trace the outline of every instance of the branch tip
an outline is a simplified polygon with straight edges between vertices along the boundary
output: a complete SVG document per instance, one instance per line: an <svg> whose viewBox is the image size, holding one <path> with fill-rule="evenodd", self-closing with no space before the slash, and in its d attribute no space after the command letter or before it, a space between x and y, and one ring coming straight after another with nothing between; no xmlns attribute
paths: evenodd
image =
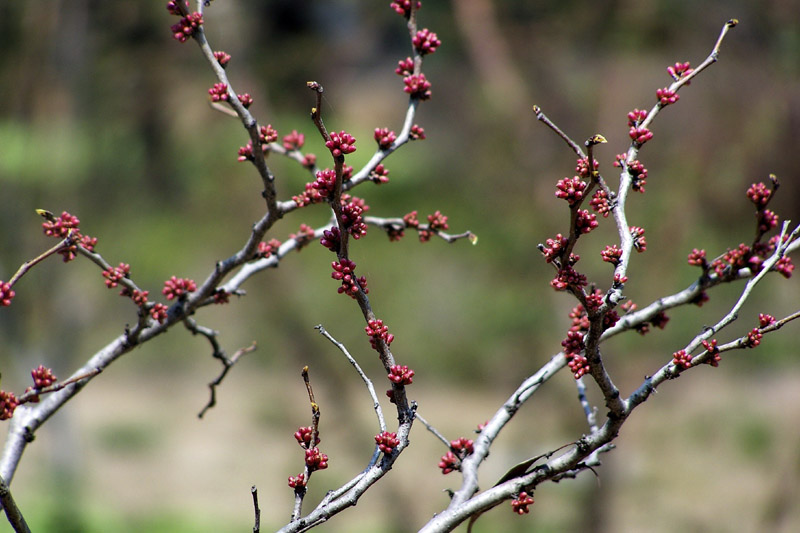
<svg viewBox="0 0 800 533"><path fill-rule="evenodd" d="M594 145L606 143L608 142L605 138L605 137L600 134L596 134L587 139L585 143L586 147Z"/></svg>

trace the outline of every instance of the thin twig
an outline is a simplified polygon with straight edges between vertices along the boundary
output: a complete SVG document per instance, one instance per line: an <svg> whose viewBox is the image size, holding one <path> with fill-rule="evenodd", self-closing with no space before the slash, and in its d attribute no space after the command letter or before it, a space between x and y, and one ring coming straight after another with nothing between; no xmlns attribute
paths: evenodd
<svg viewBox="0 0 800 533"><path fill-rule="evenodd" d="M800 224L791 233L787 240L778 240L774 253L763 262L761 271L748 280L737 301L726 315L719 320L714 326L706 329L689 342L684 349L688 355L704 341L713 336L727 325L735 320L739 311L749 297L755 287L786 252L792 242L800 233ZM642 384L625 400L627 413L648 399L655 389L664 381L674 377L677 373L674 362L670 362L663 366L651 377L646 378ZM691 359L692 367L706 362L711 356L706 350ZM786 234L789 222L785 221L781 232L781 236Z"/></svg>
<svg viewBox="0 0 800 533"><path fill-rule="evenodd" d="M304 366L301 373L307 390L312 413L312 431L310 440L308 444L309 449L315 447L319 432L319 422L321 414L320 411L319 406L315 400L313 389L311 385L308 366Z"/></svg>
<svg viewBox="0 0 800 533"><path fill-rule="evenodd" d="M71 229L69 235L54 246L33 259L27 261L21 265L17 271L8 281L9 286L13 287L31 268L48 257L74 244L73 231Z"/></svg>
<svg viewBox="0 0 800 533"><path fill-rule="evenodd" d="M441 441L442 441L449 450L451 449L450 441L434 427L424 418L420 414L417 410L415 413L415 418L419 420L425 427Z"/></svg>
<svg viewBox="0 0 800 533"><path fill-rule="evenodd" d="M93 370L60 382L57 382L49 386L38 389L34 388L26 392L17 398L20 405L39 398L40 395L51 393L61 390L74 383L91 378L102 372L102 370L98 368Z"/></svg>
<svg viewBox="0 0 800 533"><path fill-rule="evenodd" d="M377 416L380 429L381 432L387 431L387 428L380 403L375 390L373 384L357 362L352 356L344 345L333 337L321 324L314 327L326 338L340 350L355 369L364 382L373 401L373 406Z"/></svg>
<svg viewBox="0 0 800 533"><path fill-rule="evenodd" d="M260 510L258 500L257 488L254 484L251 488L255 518L253 530L253 533L260 533Z"/></svg>
<svg viewBox="0 0 800 533"><path fill-rule="evenodd" d="M396 234L407 229L414 229L419 233L426 232L436 236L451 244L462 239L468 239L474 246L478 241L478 236L472 232L468 230L458 234L452 234L436 229L431 229L430 224L420 224L416 226L411 226L402 218L390 218L366 216L362 218L366 224L376 226L387 232L388 235Z"/></svg>
<svg viewBox="0 0 800 533"><path fill-rule="evenodd" d="M542 122L559 136L576 154L580 158L585 158L586 156L580 146L557 126L546 116L538 105L534 105L533 110L537 119Z"/></svg>
<svg viewBox="0 0 800 533"><path fill-rule="evenodd" d="M255 340L250 346L242 348L236 351L230 359L226 357L217 357L223 362L223 368L218 377L208 384L210 395L208 403L206 404L198 414L198 418L202 419L206 412L216 405L216 387L220 385L226 376L230 369L234 366L241 356L256 350L257 346Z"/></svg>
<svg viewBox="0 0 800 533"><path fill-rule="evenodd" d="M9 487L4 479L0 475L0 503L5 512L7 518L16 533L31 533L31 532L21 512L17 506L14 500Z"/></svg>

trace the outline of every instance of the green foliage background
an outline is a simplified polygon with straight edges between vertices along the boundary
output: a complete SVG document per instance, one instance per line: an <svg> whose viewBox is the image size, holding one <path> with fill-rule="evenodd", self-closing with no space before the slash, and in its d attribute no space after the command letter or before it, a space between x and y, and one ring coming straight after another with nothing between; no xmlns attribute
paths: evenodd
<svg viewBox="0 0 800 533"><path fill-rule="evenodd" d="M481 2L425 2L418 20L440 36L444 45L424 63L435 97L421 105L417 120L429 136L389 157L390 184L358 189L376 216L443 210L454 232L469 229L480 236L478 245L417 242L413 235L393 244L375 230L353 246L353 257L368 278L374 307L397 337L392 350L417 372L413 390L421 411L451 438L469 434L530 373L559 350L572 300L549 289L550 271L535 246L568 227L567 211L553 195L555 181L574 172L574 155L536 120L530 109L535 103L576 140L600 132L610 141L597 153L606 179L614 182L613 158L628 145L626 112L652 106L656 89L670 83L665 68L677 61L702 62L726 20L735 16L742 23L728 36L719 62L680 93L680 101L659 116L640 157L649 171L646 195L630 197L629 221L647 229L648 252L634 258L625 292L642 305L688 286L697 273L684 260L693 247L708 249L710 257L753 238L753 209L743 194L749 184L775 172L783 182L772 208L782 217L800 221L797 144L800 121L800 5L796 0L742 1L495 1L489 19L453 16ZM276 526L289 514L291 494L282 481L301 467L290 433L308 421L298 369L308 363L323 400L323 430L330 432L332 471L319 475L319 493L358 472L369 453L374 424L360 384L346 362L311 329L319 322L351 348L374 378L380 379L356 305L336 294L326 249L313 245L247 283L247 295L226 307L202 310L197 320L218 330L229 353L256 340L260 349L240 364L223 386L219 406L200 424L192 418L206 400L205 384L219 372L204 342L177 330L125 357L51 422L24 460L13 488L38 531L44 531L175 531L209 531L251 527L248 488L255 482L266 495L265 519ZM263 211L259 176L235 154L248 138L238 122L210 110L206 89L215 81L193 42L178 44L170 35L171 18L159 2L31 1L0 5L0 234L0 279L8 279L20 264L52 244L42 236L34 208L75 213L110 263L129 262L136 281L156 295L169 275L202 280L216 261L236 252ZM637 530L674 510L653 496L631 507L636 497L672 487L653 463L679 461L711 448L711 489L744 482L724 469L752 461L751 489L763 495L752 514L725 498L692 495L731 519L687 513L687 527L727 527L769 515L770 490L783 478L770 475L800 450L797 431L782 424L796 409L798 335L793 324L752 352L730 354L717 372L694 371L647 406L668 420L629 430L601 473L601 490L588 478L541 490L531 516L520 520L499 509L477 524L493 530ZM406 27L385 2L215 1L206 11L206 30L212 46L234 56L227 71L237 91L254 95L254 116L285 134L295 128L306 133L308 151L326 156L307 114L314 101L304 82L314 79L325 86L325 121L330 129L345 129L358 139L358 151L347 160L357 168L372 154L374 127L400 129L407 100L393 67L409 53ZM36 268L19 283L13 306L0 312L0 364L4 388L23 391L32 367L44 362L63 378L136 318L131 304L105 289L98 269L82 260L66 265L54 259ZM419 427L407 458L365 504L321 529L332 531L409 531L447 503L437 490L457 484L434 467L443 451ZM566 374L549 386L499 443L484 484L514 462L567 441L584 431L571 380ZM704 307L675 311L666 331L615 339L607 349L626 392L733 304L740 288L723 286ZM796 310L799 292L795 282L772 277L760 290L727 338L752 328L758 311L780 315ZM605 288L610 272L598 252L616 238L612 224L601 220L601 228L580 242L583 271ZM274 155L269 160L284 199L300 191L308 176ZM323 224L328 214L313 207L287 216L270 236L283 240L302 223ZM171 446L186 452L180 469L162 451ZM130 465L149 473L152 483L138 486ZM693 467L676 491L698 484ZM663 450L675 430L686 438ZM209 473L200 481L186 474L187 469ZM789 489L798 492L798 476L790 476ZM419 499L420 482L434 489ZM601 500L615 504L603 514Z"/></svg>

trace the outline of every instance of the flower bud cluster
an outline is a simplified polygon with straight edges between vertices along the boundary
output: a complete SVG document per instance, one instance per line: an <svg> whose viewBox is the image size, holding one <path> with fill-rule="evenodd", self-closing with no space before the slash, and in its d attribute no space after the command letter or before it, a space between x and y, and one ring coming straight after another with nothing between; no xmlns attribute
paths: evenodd
<svg viewBox="0 0 800 533"><path fill-rule="evenodd" d="M102 276L106 278L105 283L108 289L117 287L119 282L124 278L129 277L130 269L130 265L123 263L119 263L119 266L115 267L110 267L102 272Z"/></svg>
<svg viewBox="0 0 800 533"><path fill-rule="evenodd" d="M411 10L411 6L412 0L396 0L390 3L390 7L396 12L404 17L409 18ZM421 1L416 1L415 9L418 10L421 8Z"/></svg>
<svg viewBox="0 0 800 533"><path fill-rule="evenodd" d="M356 278L355 271L356 264L352 261L343 257L342 262L336 261L332 262L333 271L331 277L342 282L337 292L346 294L352 298L355 298L360 286L366 295L369 291L367 287L367 279L363 276Z"/></svg>
<svg viewBox="0 0 800 533"><path fill-rule="evenodd" d="M0 389L0 421L12 418L14 412L19 403L13 392L7 392Z"/></svg>
<svg viewBox="0 0 800 533"><path fill-rule="evenodd" d="M370 343L373 349L378 350L378 342L383 341L388 346L394 341L394 335L388 332L388 326L384 325L383 321L379 319L369 320L365 330L370 339Z"/></svg>
<svg viewBox="0 0 800 533"><path fill-rule="evenodd" d="M629 228L633 241L633 245L637 252L641 253L646 251L646 240L644 236L645 231L642 227L632 226Z"/></svg>
<svg viewBox="0 0 800 533"><path fill-rule="evenodd" d="M413 383L414 371L405 365L395 365L390 368L390 372L387 377L394 383L398 385L409 385Z"/></svg>
<svg viewBox="0 0 800 533"><path fill-rule="evenodd" d="M641 110L636 108L627 114L628 122L629 127L637 127L646 119L648 114L647 110Z"/></svg>
<svg viewBox="0 0 800 533"><path fill-rule="evenodd" d="M760 235L765 234L776 227L779 222L779 216L769 209L765 209L758 211L757 217L758 231Z"/></svg>
<svg viewBox="0 0 800 533"><path fill-rule="evenodd" d="M717 367L721 358L717 344L717 339L712 339L711 341L703 340L702 344L705 350L710 354L710 359L706 362L714 367Z"/></svg>
<svg viewBox="0 0 800 533"><path fill-rule="evenodd" d="M415 140L422 140L426 139L426 137L424 129L416 124L414 124L411 129L409 135L410 140L414 141Z"/></svg>
<svg viewBox="0 0 800 533"><path fill-rule="evenodd" d="M576 172L579 177L586 179L590 179L590 171L588 163L588 158L577 158ZM596 171L599 169L599 163L597 160L593 160L593 170Z"/></svg>
<svg viewBox="0 0 800 533"><path fill-rule="evenodd" d="M356 147L354 146L356 139L344 131L343 130L338 133L335 132L330 134L330 140L325 143L326 147L329 149L334 157L339 157L345 154L356 152Z"/></svg>
<svg viewBox="0 0 800 533"><path fill-rule="evenodd" d="M698 266L704 269L708 268L708 264L706 258L706 252L704 249L700 249L694 248L688 255L688 264L692 266Z"/></svg>
<svg viewBox="0 0 800 533"><path fill-rule="evenodd" d="M70 234L70 230L77 230L80 223L80 220L75 216L65 211L63 211L61 215L57 218L50 219L42 224L44 235L61 239L65 238Z"/></svg>
<svg viewBox="0 0 800 533"><path fill-rule="evenodd" d="M313 432L313 427L300 427L297 432L294 433L294 436L300 446L306 449L310 448L311 436ZM317 434L315 439L314 446L317 446L321 440Z"/></svg>
<svg viewBox="0 0 800 533"><path fill-rule="evenodd" d="M339 249L341 240L341 236L339 228L334 226L332 228L324 230L320 242L323 246L333 252L337 252Z"/></svg>
<svg viewBox="0 0 800 533"><path fill-rule="evenodd" d="M40 365L31 371L31 375L36 389L41 389L50 386L57 382L57 377L53 374L52 370L42 365Z"/></svg>
<svg viewBox="0 0 800 533"><path fill-rule="evenodd" d="M322 470L328 468L328 456L320 452L318 448L314 447L305 451L305 464L311 472L318 470Z"/></svg>
<svg viewBox="0 0 800 533"><path fill-rule="evenodd" d="M572 266L574 263L573 258L579 258L574 254L570 254L570 262L565 266L559 269L556 277L550 283L553 288L557 291L562 291L571 286L577 288L583 287L588 284L586 276L576 271Z"/></svg>
<svg viewBox="0 0 800 533"><path fill-rule="evenodd" d="M599 224L596 219L596 215L586 210L578 210L576 221L576 232L579 234L584 234L588 233L600 225Z"/></svg>
<svg viewBox="0 0 800 533"><path fill-rule="evenodd" d="M363 200L359 198L353 197L351 201L344 203L344 195L343 200L341 220L343 225L347 231L353 238L357 240L366 235L368 228L367 224L363 220L362 213L368 209Z"/></svg>
<svg viewBox="0 0 800 533"><path fill-rule="evenodd" d="M631 127L629 131L629 135L636 145L641 145L653 138L653 133L647 128L643 127Z"/></svg>
<svg viewBox="0 0 800 533"><path fill-rule="evenodd" d="M185 294L193 292L197 289L197 285L193 280L186 278L177 278L174 276L164 282L164 287L162 290L162 294L169 300L184 297Z"/></svg>
<svg viewBox="0 0 800 533"><path fill-rule="evenodd" d="M430 99L432 95L431 88L431 83L426 78L424 74L421 73L416 75L413 74L405 77L403 81L405 85L404 92L408 93L411 97L422 101Z"/></svg>
<svg viewBox="0 0 800 533"><path fill-rule="evenodd" d="M632 180L632 189L637 192L644 193L645 189L647 174L647 170L639 160L634 160L629 163L625 163Z"/></svg>
<svg viewBox="0 0 800 533"><path fill-rule="evenodd" d="M62 257L64 262L68 262L74 259L77 255L77 242L88 251L93 251L97 243L97 239L86 235L82 235L78 226L80 222L77 217L63 210L61 215L57 218L49 214L47 221L42 224L45 235L61 239L71 237L69 245L58 252Z"/></svg>
<svg viewBox="0 0 800 533"><path fill-rule="evenodd" d="M301 223L297 233L293 233L289 234L289 238L295 240L297 244L297 250L304 246L310 242L314 239L315 235L314 229L306 224Z"/></svg>
<svg viewBox="0 0 800 533"><path fill-rule="evenodd" d="M452 452L448 451L440 460L438 467L442 470L442 474L445 475L460 469L461 460Z"/></svg>
<svg viewBox="0 0 800 533"><path fill-rule="evenodd" d="M403 219L408 228L419 228L418 212L415 210L403 216Z"/></svg>
<svg viewBox="0 0 800 533"><path fill-rule="evenodd" d="M429 225L432 230L445 230L449 229L448 222L447 224L448 217L444 215L438 210L434 214L428 215L427 220L428 218Z"/></svg>
<svg viewBox="0 0 800 533"><path fill-rule="evenodd" d="M232 57L230 55L223 51L216 51L212 54L219 64L224 70Z"/></svg>
<svg viewBox="0 0 800 533"><path fill-rule="evenodd" d="M420 242L428 242L433 235L439 231L446 231L449 227L448 222L448 217L444 215L438 210L435 213L427 216L428 224L428 229L418 229L418 235ZM416 210L412 213L416 216ZM415 227L418 227L418 221L417 223ZM410 223L408 227L412 227Z"/></svg>
<svg viewBox="0 0 800 533"><path fill-rule="evenodd" d="M212 102L228 101L229 97L228 90L228 86L224 83L215 83L208 91L211 98Z"/></svg>
<svg viewBox="0 0 800 533"><path fill-rule="evenodd" d="M182 9L187 10L189 9L189 4L187 0L184 0L182 3L178 0L169 0L166 6L167 11L172 15L177 16L182 16Z"/></svg>
<svg viewBox="0 0 800 533"><path fill-rule="evenodd" d="M388 175L389 171L383 164L379 164L370 172L369 177L375 184L383 184L389 181Z"/></svg>
<svg viewBox="0 0 800 533"><path fill-rule="evenodd" d="M412 40L412 44L417 52L422 56L433 53L442 44L436 33L430 31L430 30L426 28L418 31Z"/></svg>
<svg viewBox="0 0 800 533"><path fill-rule="evenodd" d="M291 133L283 137L282 142L284 148L289 151L298 150L303 147L305 138L304 134L296 132L298 131L293 129Z"/></svg>
<svg viewBox="0 0 800 533"><path fill-rule="evenodd" d="M770 201L773 190L768 188L763 182L751 184L746 193L747 196L759 210L765 208Z"/></svg>
<svg viewBox="0 0 800 533"><path fill-rule="evenodd" d="M596 212L605 218L607 218L610 212L611 207L609 202L608 195L605 189L600 188L594 193L590 202L590 207Z"/></svg>
<svg viewBox="0 0 800 533"><path fill-rule="evenodd" d="M604 262L608 262L615 266L615 267L619 265L622 253L622 250L615 245L606 246L601 253L602 258Z"/></svg>
<svg viewBox="0 0 800 533"><path fill-rule="evenodd" d="M673 104L679 100L679 96L676 91L672 90L668 88L660 88L656 92L657 99L662 106Z"/></svg>
<svg viewBox="0 0 800 533"><path fill-rule="evenodd" d="M540 245L540 250L543 254L547 263L549 263L556 259L561 257L562 251L566 249L569 240L560 233L553 238L549 238L545 241L545 245Z"/></svg>
<svg viewBox="0 0 800 533"><path fill-rule="evenodd" d="M519 493L519 496L511 501L512 511L517 514L521 515L529 513L529 505L533 505L534 501L533 497L529 495L524 491Z"/></svg>
<svg viewBox="0 0 800 533"><path fill-rule="evenodd" d="M186 41L190 37L195 34L204 21L201 13L197 12L193 12L181 18L179 22L171 26L171 30L173 34L173 38L182 43ZM171 14L180 15L180 11L174 8L174 2L170 2L168 5L168 10ZM170 4L173 4L173 9L170 9Z"/></svg>
<svg viewBox="0 0 800 533"><path fill-rule="evenodd" d="M392 452L400 443L396 433L392 432L385 431L375 436L375 441L379 448L381 452L389 456Z"/></svg>
<svg viewBox="0 0 800 533"><path fill-rule="evenodd" d="M588 359L582 354L585 347L584 342L584 338L585 332L571 329L567 332L567 337L561 343L564 348L565 357L567 358L567 363L575 378L576 379L580 378L589 371Z"/></svg>
<svg viewBox="0 0 800 533"><path fill-rule="evenodd" d="M450 446L453 451L462 458L473 453L474 451L474 441L463 437L458 438L458 439L450 441Z"/></svg>
<svg viewBox="0 0 800 533"><path fill-rule="evenodd" d="M396 138L396 133L392 130L387 129L389 128L376 128L374 132L374 138L378 145L381 150L385 150L391 147L391 145L395 142Z"/></svg>
<svg viewBox="0 0 800 533"><path fill-rule="evenodd" d="M288 486L292 488L301 488L306 486L306 482L305 478L304 473L301 473L296 476L290 476L288 479Z"/></svg>
<svg viewBox="0 0 800 533"><path fill-rule="evenodd" d="M257 251L258 257L262 258L266 258L270 257L273 253L277 251L281 245L280 241L274 238L267 242L259 242Z"/></svg>
<svg viewBox="0 0 800 533"><path fill-rule="evenodd" d="M685 350L680 350L680 351L673 353L673 362L676 367L683 369L689 369L692 365L692 357L689 353L688 355Z"/></svg>
<svg viewBox="0 0 800 533"><path fill-rule="evenodd" d="M244 108L246 109L250 107L254 101L252 97L249 93L245 93L243 94L237 94L237 97Z"/></svg>
<svg viewBox="0 0 800 533"><path fill-rule="evenodd" d="M396 69L395 68L395 73L399 75L404 77L409 76L413 74L414 66L414 62L411 57L407 57L406 59L398 61L398 65Z"/></svg>
<svg viewBox="0 0 800 533"><path fill-rule="evenodd" d="M10 283L2 281L0 281L0 306L10 306L11 302L15 295L15 291L11 287Z"/></svg>
<svg viewBox="0 0 800 533"><path fill-rule="evenodd" d="M791 277L794 267L791 257L785 256L780 258L777 262L775 266L775 270L779 272L783 276L787 279Z"/></svg>
<svg viewBox="0 0 800 533"><path fill-rule="evenodd" d="M555 194L556 197L566 200L571 208L582 201L584 196L584 192L588 184L582 180L579 176L574 176L571 178L565 177L557 182L557 190Z"/></svg>
<svg viewBox="0 0 800 533"><path fill-rule="evenodd" d="M648 129L640 126L647 116L647 111L645 110L634 109L634 110L628 113L629 136L634 142L640 146L652 138L653 136L652 132Z"/></svg>
<svg viewBox="0 0 800 533"><path fill-rule="evenodd" d="M150 312L151 317L155 320L162 324L166 321L168 313L168 307L161 303L155 303Z"/></svg>
<svg viewBox="0 0 800 533"><path fill-rule="evenodd" d="M677 81L682 77L690 75L693 71L689 62L677 62L672 66L667 67L667 70L670 76L676 81ZM690 82L687 82L686 85L690 85Z"/></svg>
<svg viewBox="0 0 800 533"><path fill-rule="evenodd" d="M462 437L450 442L450 448L452 449L442 456L438 465L444 476L455 470L459 470L461 466L461 461L467 456L474 452L473 441Z"/></svg>
<svg viewBox="0 0 800 533"><path fill-rule="evenodd" d="M753 328L747 335L745 340L744 345L749 348L754 348L760 344L763 335L759 329L760 328Z"/></svg>
<svg viewBox="0 0 800 533"><path fill-rule="evenodd" d="M270 149L269 144L277 141L278 137L278 132L273 128L271 124L259 127L259 139L262 151L265 155ZM241 162L254 160L253 153L252 140L245 146L239 148L238 153L239 155L238 160ZM241 101L243 95L239 97ZM309 155L313 157L313 153Z"/></svg>

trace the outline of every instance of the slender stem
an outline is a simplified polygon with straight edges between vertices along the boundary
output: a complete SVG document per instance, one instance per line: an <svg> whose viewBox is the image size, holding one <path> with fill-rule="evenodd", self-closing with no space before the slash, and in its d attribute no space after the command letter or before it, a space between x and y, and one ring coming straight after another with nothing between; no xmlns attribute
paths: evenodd
<svg viewBox="0 0 800 533"><path fill-rule="evenodd" d="M255 517L254 522L253 533L260 533L260 514L261 512L259 507L257 489L254 484L251 488L251 492L253 501L254 513Z"/></svg>
<svg viewBox="0 0 800 533"><path fill-rule="evenodd" d="M415 412L415 418L419 420L426 428L429 431L434 435L442 442L443 442L449 451L451 448L450 441L434 427L424 418L423 418L419 412Z"/></svg>
<svg viewBox="0 0 800 533"><path fill-rule="evenodd" d="M73 232L71 229L69 235L54 246L33 259L29 260L22 264L14 275L8 280L8 284L12 287L34 266L50 256L69 247L74 244Z"/></svg>
<svg viewBox="0 0 800 533"><path fill-rule="evenodd" d="M352 356L344 345L329 334L321 324L314 327L318 331L343 353L350 363L355 369L364 382L373 401L373 405L377 415L380 431L383 432L387 430L387 428L380 404L376 392L372 383L355 359Z"/></svg>
<svg viewBox="0 0 800 533"><path fill-rule="evenodd" d="M9 487L1 475L0 477L0 503L5 512L7 519L16 533L30 533L30 530L21 512L17 506L14 500Z"/></svg>

